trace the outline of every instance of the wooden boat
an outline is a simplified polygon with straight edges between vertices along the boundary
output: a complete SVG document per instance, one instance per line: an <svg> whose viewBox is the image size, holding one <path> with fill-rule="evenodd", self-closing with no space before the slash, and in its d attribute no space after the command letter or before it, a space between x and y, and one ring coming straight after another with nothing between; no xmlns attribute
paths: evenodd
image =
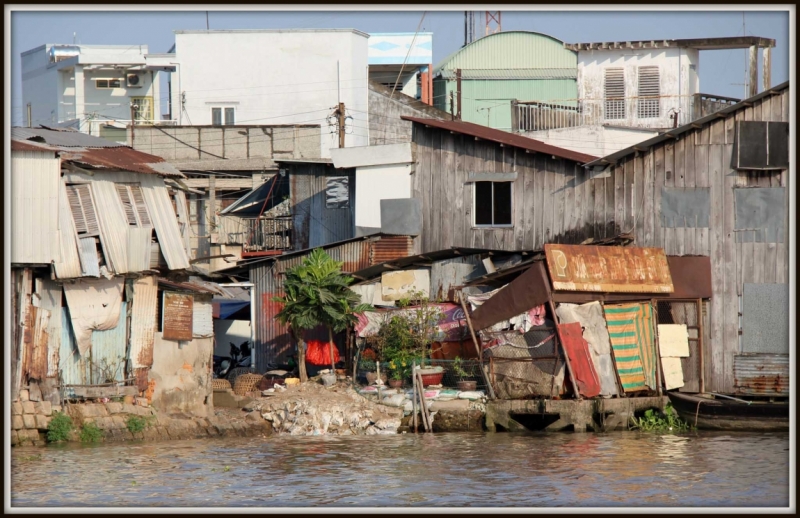
<svg viewBox="0 0 800 518"><path fill-rule="evenodd" d="M741 400L723 399L717 399L710 395L690 394L673 391L667 393L674 409L683 420L699 429L734 431L789 431L789 407L788 400L784 402L763 402L759 401L745 402Z"/></svg>

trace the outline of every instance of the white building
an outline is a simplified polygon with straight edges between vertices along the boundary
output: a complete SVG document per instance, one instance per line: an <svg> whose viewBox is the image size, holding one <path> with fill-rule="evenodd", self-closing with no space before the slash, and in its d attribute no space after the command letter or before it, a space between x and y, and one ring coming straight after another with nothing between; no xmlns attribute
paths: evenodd
<svg viewBox="0 0 800 518"><path fill-rule="evenodd" d="M23 107L26 111L26 123L65 126L71 126L83 132L112 138L116 137L114 128L123 128L132 118L143 123L150 123L161 120L160 93L158 71L147 67L145 57L148 51L147 45L118 46L114 45L70 45L47 44L21 53Z"/></svg>
<svg viewBox="0 0 800 518"><path fill-rule="evenodd" d="M516 109L516 124L524 135L554 145L597 156L604 156L650 138L660 132L683 125L735 103L739 100L701 93L700 78L700 52L704 50L750 49L750 71L746 80L751 97L757 93L758 48L763 48L764 89L770 88L770 50L776 43L771 39L749 36L721 38L602 42L565 44L565 48L578 52L578 97L576 106L567 106L569 100L560 103L518 103Z"/></svg>
<svg viewBox="0 0 800 518"><path fill-rule="evenodd" d="M432 88L433 32L417 33L371 33L369 39L369 79L430 105L433 105L432 94Z"/></svg>
<svg viewBox="0 0 800 518"><path fill-rule="evenodd" d="M345 147L368 145L368 34L350 29L295 29L287 30L175 30L175 46L172 53L147 55L148 66L172 70L170 81L170 112L177 125L272 125L319 124L322 128L320 145L322 157L330 157L329 149L339 146L336 116L339 101L345 105Z"/></svg>

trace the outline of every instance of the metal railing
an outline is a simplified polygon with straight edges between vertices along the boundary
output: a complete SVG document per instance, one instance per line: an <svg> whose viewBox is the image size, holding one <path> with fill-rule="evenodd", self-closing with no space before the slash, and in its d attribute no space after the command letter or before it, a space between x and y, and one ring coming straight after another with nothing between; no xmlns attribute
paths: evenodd
<svg viewBox="0 0 800 518"><path fill-rule="evenodd" d="M218 229L220 244L239 244L244 245L244 252L279 250L292 250L292 242L293 226L291 216L271 218L243 218L235 216L227 216L219 215L218 220Z"/></svg>

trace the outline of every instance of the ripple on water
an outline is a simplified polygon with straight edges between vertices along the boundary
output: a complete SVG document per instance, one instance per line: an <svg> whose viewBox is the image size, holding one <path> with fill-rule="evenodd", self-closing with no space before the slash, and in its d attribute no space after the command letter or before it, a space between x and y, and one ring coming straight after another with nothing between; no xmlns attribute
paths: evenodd
<svg viewBox="0 0 800 518"><path fill-rule="evenodd" d="M702 433L673 436L659 436L631 433L589 434L464 434L328 437L275 437L267 439L217 439L140 444L112 444L89 447L74 445L41 449L19 448L12 449L12 506L171 506L229 507L246 506L281 507L332 506L715 506L789 506L788 434Z"/></svg>

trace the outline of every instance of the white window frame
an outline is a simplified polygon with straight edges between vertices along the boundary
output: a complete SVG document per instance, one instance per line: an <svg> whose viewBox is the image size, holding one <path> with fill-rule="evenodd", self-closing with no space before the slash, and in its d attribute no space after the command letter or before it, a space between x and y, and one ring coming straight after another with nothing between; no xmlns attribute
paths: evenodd
<svg viewBox="0 0 800 518"><path fill-rule="evenodd" d="M123 83L124 84L122 79L114 78L94 78L95 84L95 89L115 89L122 88ZM119 83L117 86L111 86L110 83L111 81L115 81ZM101 82L105 82L105 86L101 86Z"/></svg>
<svg viewBox="0 0 800 518"><path fill-rule="evenodd" d="M603 69L603 119L607 121L612 121L625 120L628 116L628 110L626 94L625 73L625 67L607 67ZM621 72L622 82L622 94L621 98L617 96L608 97L608 90L607 80L608 78L608 72L613 70ZM619 109L609 110L610 103L620 103L621 107L621 117ZM611 117L612 114L616 116Z"/></svg>
<svg viewBox="0 0 800 518"><path fill-rule="evenodd" d="M236 126L237 114L236 106L226 105L222 105L218 106L211 106L211 125L215 127ZM214 124L214 112L215 108L221 110L221 124L219 125ZM227 124L225 114L228 109L233 110L233 124Z"/></svg>
<svg viewBox="0 0 800 518"><path fill-rule="evenodd" d="M473 187L472 212L472 227L481 229L490 228L514 228L514 181L493 181L485 180L492 184L492 209L491 207L492 218L494 221L494 203L495 199L494 194L494 184L501 183L505 183L510 184L510 205L511 223L507 224L481 224L476 224L477 184L479 181L472 182Z"/></svg>
<svg viewBox="0 0 800 518"><path fill-rule="evenodd" d="M660 102L661 100L660 67L656 65L637 66L637 96L636 119L656 119L661 117L661 109ZM642 85L643 72L651 72L655 70L655 95L646 95L642 90L649 85Z"/></svg>

